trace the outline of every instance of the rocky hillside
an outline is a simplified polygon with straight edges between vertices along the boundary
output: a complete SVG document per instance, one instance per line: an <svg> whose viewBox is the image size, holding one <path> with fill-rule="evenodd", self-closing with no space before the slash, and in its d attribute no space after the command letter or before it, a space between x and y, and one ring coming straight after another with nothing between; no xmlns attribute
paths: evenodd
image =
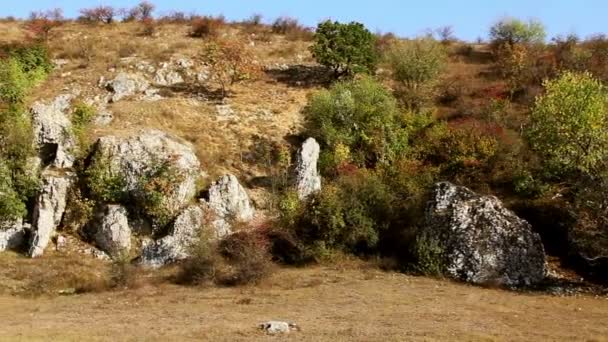
<svg viewBox="0 0 608 342"><path fill-rule="evenodd" d="M599 157L585 159L584 168L561 165L569 174L548 173L556 163L534 146L543 146L527 134L542 106L533 104L533 96L552 91L550 85L543 89L536 78L513 85L512 74L499 72L495 46L469 44L445 39L442 43L428 37L410 41L388 36L376 37L359 24L321 23L313 41L310 32L300 27L298 36L264 25L248 23L219 24L212 35L199 36L196 21L185 23L135 21L108 24L68 21L52 29L47 37L28 42L35 20L0 23L3 48L2 71L2 171L6 170L0 234L0 251L12 250L32 258L78 257L97 259L124 275L130 267L145 269L181 264L180 281L197 283L210 280L231 286L260 280L272 263L305 264L331 259L336 252L393 259L393 270L444 276L471 283L522 288L564 282L574 277L553 261L570 262L573 255L599 261L592 274L601 278L603 255L584 253L602 251L604 239L591 247L589 237L604 226L582 215L543 222L544 209L584 213L579 199L587 195L574 180L592 180ZM322 60L323 24L335 30L360 30L362 49L373 55L333 69ZM400 78L409 69L400 62L415 55L409 49L424 53L417 62L436 61L437 67L414 81ZM89 287L61 284L82 292ZM566 246L556 244L565 230ZM547 228L570 225L556 233ZM562 153L568 156L572 148L565 146Z"/></svg>

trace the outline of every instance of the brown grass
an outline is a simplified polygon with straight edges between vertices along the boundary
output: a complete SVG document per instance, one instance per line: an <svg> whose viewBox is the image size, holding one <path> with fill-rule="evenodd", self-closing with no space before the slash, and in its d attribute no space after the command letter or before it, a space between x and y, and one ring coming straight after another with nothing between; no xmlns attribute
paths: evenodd
<svg viewBox="0 0 608 342"><path fill-rule="evenodd" d="M284 269L259 285L234 288L194 288L171 285L145 286L135 290L39 299L0 296L0 337L9 340L30 340L95 341L108 340L253 341L270 339L255 328L257 323L274 318L296 322L302 329L279 340L318 341L505 340L582 340L605 341L608 331L605 320L608 314L608 299L585 296L559 297L536 294L527 294L467 286L446 281L381 272L357 262L336 267L317 267L302 269Z"/></svg>

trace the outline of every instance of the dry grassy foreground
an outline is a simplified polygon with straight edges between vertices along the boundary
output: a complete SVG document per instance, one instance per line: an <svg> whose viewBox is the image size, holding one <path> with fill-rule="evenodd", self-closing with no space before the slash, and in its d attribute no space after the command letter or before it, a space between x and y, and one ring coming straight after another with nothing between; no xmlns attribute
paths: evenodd
<svg viewBox="0 0 608 342"><path fill-rule="evenodd" d="M576 297L558 297L536 294L526 294L467 286L450 282L383 272L372 269L314 267L305 269L282 269L260 286L239 288L192 288L169 285L146 286L136 290L49 298L43 297L33 299L3 295L0 299L0 340L107 341L175 341L190 340L219 341L284 340L307 341L395 341L418 340L573 340L608 341L608 298L584 296ZM271 319L282 319L297 322L302 331L279 337L270 337L256 330L256 323Z"/></svg>

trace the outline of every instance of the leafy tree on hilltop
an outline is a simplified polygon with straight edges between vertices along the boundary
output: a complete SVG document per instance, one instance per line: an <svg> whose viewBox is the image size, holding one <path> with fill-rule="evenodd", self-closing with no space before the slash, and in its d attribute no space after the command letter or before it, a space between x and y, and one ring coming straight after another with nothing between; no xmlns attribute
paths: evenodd
<svg viewBox="0 0 608 342"><path fill-rule="evenodd" d="M362 72L371 73L375 71L378 58L374 47L375 37L363 24L355 22L344 24L337 22L326 21L319 24L314 36L315 43L311 48L312 54L319 63L332 69L336 77Z"/></svg>

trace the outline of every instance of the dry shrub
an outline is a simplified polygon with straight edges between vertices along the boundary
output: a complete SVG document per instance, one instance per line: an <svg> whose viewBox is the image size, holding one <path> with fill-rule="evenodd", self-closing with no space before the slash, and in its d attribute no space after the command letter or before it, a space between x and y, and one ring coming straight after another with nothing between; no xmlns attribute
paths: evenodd
<svg viewBox="0 0 608 342"><path fill-rule="evenodd" d="M228 41L216 41L208 43L203 50L203 59L210 69L210 78L220 86L222 98L226 96L230 90L230 87L235 83L256 78L260 72L260 68L255 62L252 54L246 50L245 43L239 40L232 40Z"/></svg>
<svg viewBox="0 0 608 342"><path fill-rule="evenodd" d="M190 30L189 36L195 38L211 38L219 36L220 31L226 24L224 16L215 17L209 16L204 17L194 18L192 22L191 32Z"/></svg>
<svg viewBox="0 0 608 342"><path fill-rule="evenodd" d="M29 19L26 24L26 28L33 38L39 40L47 41L50 31L54 28L60 26L64 20L63 13L61 9L57 8L57 9L50 10L43 12L32 12Z"/></svg>
<svg viewBox="0 0 608 342"><path fill-rule="evenodd" d="M191 19L192 18L185 13L180 11L173 11L168 14L163 16L158 19L159 22L164 23L185 23L190 21Z"/></svg>
<svg viewBox="0 0 608 342"><path fill-rule="evenodd" d="M269 275L272 270L272 263L268 248L266 234L261 231L242 231L233 234L216 243L212 242L206 238L201 238L191 251L192 256L182 264L177 279L180 284L203 285L213 283L226 286L237 286L257 283Z"/></svg>
<svg viewBox="0 0 608 342"><path fill-rule="evenodd" d="M79 21L90 23L104 23L109 24L113 22L115 17L119 12L111 6L99 6L94 8L84 9L80 9L80 14Z"/></svg>
<svg viewBox="0 0 608 342"><path fill-rule="evenodd" d="M268 241L266 235L261 231L254 231L250 232L243 231L230 235L219 243L219 252L226 262L227 266L224 270L222 270L216 280L219 284L230 286L247 285L245 284L257 283L266 277L271 273L272 267L270 255L268 252Z"/></svg>
<svg viewBox="0 0 608 342"><path fill-rule="evenodd" d="M138 271L136 267L131 263L130 259L126 254L114 260L112 264L109 272L108 281L109 288L116 289L124 289L135 288L139 286L138 279Z"/></svg>
<svg viewBox="0 0 608 342"><path fill-rule="evenodd" d="M89 258L62 256L46 256L43 258L33 260L20 258L13 261L9 260L4 264L4 268L14 269L11 273L12 279L26 282L21 291L26 295L32 296L66 294L72 294L94 292L99 292L107 290L109 283L105 267L101 262Z"/></svg>
<svg viewBox="0 0 608 342"><path fill-rule="evenodd" d="M156 22L151 18L147 18L142 20L142 23L143 27L141 32L141 36L149 37L154 36L157 30Z"/></svg>
<svg viewBox="0 0 608 342"><path fill-rule="evenodd" d="M275 20L271 27L273 33L278 34L284 35L288 40L303 40L307 41L312 40L313 36L312 30L300 24L297 19L289 17L283 16L285 17L280 17Z"/></svg>

